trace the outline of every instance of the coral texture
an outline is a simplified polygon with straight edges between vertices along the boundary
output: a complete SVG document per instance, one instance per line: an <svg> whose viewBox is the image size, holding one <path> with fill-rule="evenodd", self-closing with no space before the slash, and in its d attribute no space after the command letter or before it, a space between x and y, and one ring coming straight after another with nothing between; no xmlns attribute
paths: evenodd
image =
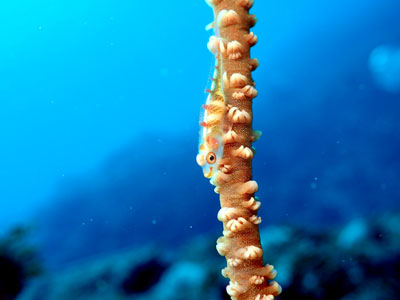
<svg viewBox="0 0 400 300"><path fill-rule="evenodd" d="M207 47L216 57L216 70L205 110L203 128L197 161L199 165L203 167L204 174L216 187L215 191L220 194L221 209L218 214L218 219L223 222L223 236L217 240L217 252L227 258L227 267L222 270L222 275L230 279L227 291L233 300L271 300L282 291L280 287L275 281L270 281L277 275L272 265L263 266L263 251L260 244L259 229L261 218L256 215L261 204L254 195L258 188L257 183L252 180L252 162L254 151L251 144L259 137L261 133L252 130L252 99L258 95L250 73L258 67L257 59L250 59L250 48L256 44L258 37L248 30L256 24L255 16L248 13L253 4L253 0L209 0L208 4L213 8L215 20L210 26L214 28L215 36L211 37ZM224 113L221 113L221 101L224 105Z"/></svg>

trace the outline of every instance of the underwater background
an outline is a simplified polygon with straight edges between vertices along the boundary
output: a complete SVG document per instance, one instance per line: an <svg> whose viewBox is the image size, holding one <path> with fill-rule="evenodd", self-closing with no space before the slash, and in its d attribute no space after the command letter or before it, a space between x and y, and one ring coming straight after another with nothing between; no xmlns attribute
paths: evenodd
<svg viewBox="0 0 400 300"><path fill-rule="evenodd" d="M127 299L205 299L214 300L229 299L225 292L226 281L219 273L226 261L215 251L215 242L223 229L216 217L219 206L218 196L195 162L198 147L200 111L210 85L213 57L205 47L211 33L203 29L213 18L212 11L204 1L70 0L0 1L0 300ZM253 164L254 179L259 183L261 230L265 261L275 265L283 291L279 299L400 299L400 4L399 0L273 1L257 0L252 10L259 20L254 30L260 40L251 52L261 63L253 75L259 94L253 103L255 128L264 133L255 145L257 152Z"/></svg>

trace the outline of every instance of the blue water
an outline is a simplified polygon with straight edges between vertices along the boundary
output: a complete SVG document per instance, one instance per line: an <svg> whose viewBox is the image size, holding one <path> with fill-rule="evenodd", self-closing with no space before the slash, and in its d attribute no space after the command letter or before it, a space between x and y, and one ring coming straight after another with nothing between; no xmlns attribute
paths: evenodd
<svg viewBox="0 0 400 300"><path fill-rule="evenodd" d="M56 247L66 250L48 258L53 264L69 261L86 255L148 241L178 243L199 233L221 230L215 216L219 206L217 197L195 162L198 140L200 106L204 102L212 58L206 47L210 33L203 29L213 18L211 9L202 1L32 1L0 2L0 232L18 224L34 224L48 254ZM254 163L254 178L259 182L264 224L293 223L312 227L336 225L359 216L374 216L384 211L399 209L400 183L400 83L398 77L400 71L400 22L398 15L400 4L397 0L285 1L257 1L253 9L259 21L254 29L260 40L252 53L262 63L254 75L259 95L254 101L254 127L264 132L256 146L257 153Z"/></svg>

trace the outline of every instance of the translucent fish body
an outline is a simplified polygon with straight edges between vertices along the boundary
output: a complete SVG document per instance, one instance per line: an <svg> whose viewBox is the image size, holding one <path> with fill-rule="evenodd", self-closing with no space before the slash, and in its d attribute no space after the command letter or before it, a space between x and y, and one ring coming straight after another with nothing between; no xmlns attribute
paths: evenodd
<svg viewBox="0 0 400 300"><path fill-rule="evenodd" d="M226 110L225 98L223 92L221 70L221 64L218 58L216 62L216 67L213 78L213 82L205 105L203 105L204 110L203 119L200 124L203 127L200 133L199 152L196 158L198 164L202 167L204 176L207 178L212 178L218 170L220 161L222 157L224 145L223 142L223 121Z"/></svg>

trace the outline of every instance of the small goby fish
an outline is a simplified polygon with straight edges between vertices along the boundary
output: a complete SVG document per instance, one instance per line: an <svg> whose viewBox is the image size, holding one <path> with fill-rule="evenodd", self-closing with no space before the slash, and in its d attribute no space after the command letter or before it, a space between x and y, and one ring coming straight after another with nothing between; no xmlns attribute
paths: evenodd
<svg viewBox="0 0 400 300"><path fill-rule="evenodd" d="M223 120L226 109L225 98L223 92L223 88L221 72L222 70L221 59L217 56L215 69L213 78L213 82L205 105L203 105L204 111L203 119L201 123L202 129L200 135L199 152L196 158L197 163L202 167L204 176L207 178L212 178L218 170L223 153L224 146L223 141Z"/></svg>

